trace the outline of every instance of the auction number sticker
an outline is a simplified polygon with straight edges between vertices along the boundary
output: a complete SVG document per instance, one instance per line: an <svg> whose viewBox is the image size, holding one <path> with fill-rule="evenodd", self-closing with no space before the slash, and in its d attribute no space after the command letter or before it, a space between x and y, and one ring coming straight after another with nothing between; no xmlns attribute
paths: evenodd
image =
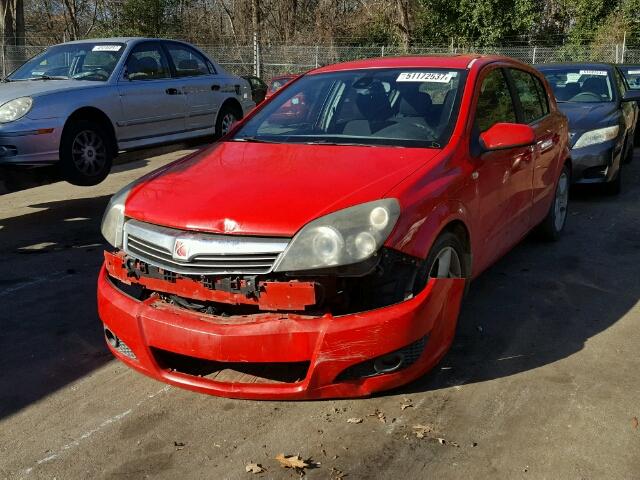
<svg viewBox="0 0 640 480"><path fill-rule="evenodd" d="M97 45L92 48L92 51L98 52L102 51L103 52L116 52L120 50L121 49L121 45Z"/></svg>
<svg viewBox="0 0 640 480"><path fill-rule="evenodd" d="M629 70L628 73L630 75L640 75L640 70Z"/></svg>
<svg viewBox="0 0 640 480"><path fill-rule="evenodd" d="M580 70L580 75L588 75L603 76L607 76L607 71L595 70Z"/></svg>
<svg viewBox="0 0 640 480"><path fill-rule="evenodd" d="M445 83L449 83L457 74L457 72L401 72L395 81L400 82L422 82Z"/></svg>

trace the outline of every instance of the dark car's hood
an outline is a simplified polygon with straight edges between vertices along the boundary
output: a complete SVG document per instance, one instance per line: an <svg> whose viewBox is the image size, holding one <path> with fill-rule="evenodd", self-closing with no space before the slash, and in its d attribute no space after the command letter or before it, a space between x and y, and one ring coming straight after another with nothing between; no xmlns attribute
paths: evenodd
<svg viewBox="0 0 640 480"><path fill-rule="evenodd" d="M578 140L579 135L586 131L605 127L618 124L619 108L616 102L590 103L568 102L559 102L558 106L562 112L568 117L569 123L569 129L572 135L571 144Z"/></svg>
<svg viewBox="0 0 640 480"><path fill-rule="evenodd" d="M442 150L385 147L333 146L224 142L171 166L161 174L146 180L132 190L126 202L125 211L126 216L151 223L177 228L219 233L255 235L291 236L308 222L324 214L357 204L381 198L396 185L423 164L439 155Z"/></svg>
<svg viewBox="0 0 640 480"><path fill-rule="evenodd" d="M72 90L82 88L103 86L107 83L98 81L76 80L71 79L67 80L35 80L13 81L4 83L0 83L0 105L6 102L20 97L29 96L34 96L61 91Z"/></svg>

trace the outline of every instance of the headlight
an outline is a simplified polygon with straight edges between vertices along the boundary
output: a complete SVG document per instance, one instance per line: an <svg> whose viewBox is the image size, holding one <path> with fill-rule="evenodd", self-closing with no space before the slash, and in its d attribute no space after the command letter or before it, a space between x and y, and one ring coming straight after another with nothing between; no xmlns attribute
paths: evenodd
<svg viewBox="0 0 640 480"><path fill-rule="evenodd" d="M113 195L108 204L101 223L101 232L107 242L116 248L122 248L123 244L123 234L125 218L124 214L125 204L127 198L133 186L137 182L133 182L122 189Z"/></svg>
<svg viewBox="0 0 640 480"><path fill-rule="evenodd" d="M573 148L574 149L581 148L596 144L602 143L616 138L619 131L619 125L593 130L583 133L579 138Z"/></svg>
<svg viewBox="0 0 640 480"><path fill-rule="evenodd" d="M7 102L0 106L0 123L8 123L19 119L28 113L32 106L33 102L31 97L21 97Z"/></svg>
<svg viewBox="0 0 640 480"><path fill-rule="evenodd" d="M351 207L319 218L306 225L296 234L287 248L281 255L274 268L275 271L290 271L307 270L353 264L364 260L375 254L382 246L391 232L400 214L399 202L395 199L384 199Z"/></svg>

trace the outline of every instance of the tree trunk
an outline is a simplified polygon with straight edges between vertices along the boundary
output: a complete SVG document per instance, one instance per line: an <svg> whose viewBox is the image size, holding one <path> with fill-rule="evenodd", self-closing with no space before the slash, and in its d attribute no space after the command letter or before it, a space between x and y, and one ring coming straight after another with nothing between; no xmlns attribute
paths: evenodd
<svg viewBox="0 0 640 480"><path fill-rule="evenodd" d="M397 0L397 7L399 20L398 27L400 31L401 39L405 53L407 53L409 49L411 41L411 34L409 16L409 5L408 0Z"/></svg>

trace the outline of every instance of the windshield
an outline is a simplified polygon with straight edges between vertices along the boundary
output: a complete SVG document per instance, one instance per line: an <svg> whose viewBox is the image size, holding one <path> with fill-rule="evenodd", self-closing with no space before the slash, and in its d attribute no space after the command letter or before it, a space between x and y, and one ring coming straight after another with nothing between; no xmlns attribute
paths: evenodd
<svg viewBox="0 0 640 480"><path fill-rule="evenodd" d="M72 79L102 81L108 80L111 74L124 50L125 45L120 43L101 43L92 43L65 44L52 47L28 61L11 74L8 79L12 81L42 79Z"/></svg>
<svg viewBox="0 0 640 480"><path fill-rule="evenodd" d="M558 101L563 102L595 103L604 102L609 102L613 100L613 95L611 75L608 71L595 68L577 67L572 68L540 69L551 85L551 86Z"/></svg>
<svg viewBox="0 0 640 480"><path fill-rule="evenodd" d="M634 90L640 90L640 65L636 66L619 67L623 73L628 83L630 88Z"/></svg>
<svg viewBox="0 0 640 480"><path fill-rule="evenodd" d="M237 141L260 141L282 143L309 143L408 146L441 148L448 140L457 117L457 110L466 72L459 70L429 69L378 69L374 70L359 70L307 75L292 83L237 131L232 140Z"/></svg>

